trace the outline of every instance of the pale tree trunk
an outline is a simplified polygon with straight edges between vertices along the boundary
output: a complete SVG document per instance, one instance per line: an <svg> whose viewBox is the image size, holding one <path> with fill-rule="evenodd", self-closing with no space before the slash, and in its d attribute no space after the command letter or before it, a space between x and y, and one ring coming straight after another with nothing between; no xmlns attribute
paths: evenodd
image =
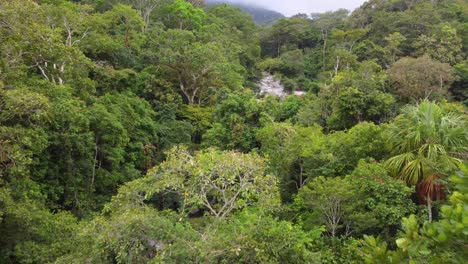
<svg viewBox="0 0 468 264"><path fill-rule="evenodd" d="M337 76L339 68L340 68L340 56L337 56L335 66L334 68L335 72L335 77Z"/></svg>
<svg viewBox="0 0 468 264"><path fill-rule="evenodd" d="M432 222L432 200L429 194L427 194L426 199L428 212L428 216L429 222Z"/></svg>
<svg viewBox="0 0 468 264"><path fill-rule="evenodd" d="M326 224L332 237L335 238L336 234L338 230L342 215L341 204L341 200L338 198L334 197L330 197L328 201L323 204L320 205L322 213L324 214Z"/></svg>
<svg viewBox="0 0 468 264"><path fill-rule="evenodd" d="M192 105L194 102L194 98L189 92L190 89L187 88L182 81L181 79L179 82L179 85L182 92L187 99L189 105Z"/></svg>

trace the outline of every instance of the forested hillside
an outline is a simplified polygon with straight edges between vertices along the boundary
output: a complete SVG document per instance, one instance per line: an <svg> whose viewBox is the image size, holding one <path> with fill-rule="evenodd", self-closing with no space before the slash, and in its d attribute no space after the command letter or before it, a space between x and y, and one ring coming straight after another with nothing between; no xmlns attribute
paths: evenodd
<svg viewBox="0 0 468 264"><path fill-rule="evenodd" d="M341 10L283 18L268 26L258 26L249 14L227 4L206 6L203 0L1 0L0 13L0 263L372 263L464 263L468 257L468 117L468 3L464 0L370 0L353 12ZM306 91L305 95L281 97L260 95L257 86L265 72L275 76L288 91Z"/></svg>
<svg viewBox="0 0 468 264"><path fill-rule="evenodd" d="M256 23L262 25L266 25L271 24L284 17L281 13L256 6L255 3L250 4L237 3L227 0L208 0L204 2L209 6L210 5L229 4L239 8L243 11L251 15Z"/></svg>

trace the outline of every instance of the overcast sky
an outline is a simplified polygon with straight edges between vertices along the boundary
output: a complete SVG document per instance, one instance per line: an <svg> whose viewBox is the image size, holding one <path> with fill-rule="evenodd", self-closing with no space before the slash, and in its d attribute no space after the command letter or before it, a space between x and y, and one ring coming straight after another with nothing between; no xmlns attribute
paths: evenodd
<svg viewBox="0 0 468 264"><path fill-rule="evenodd" d="M294 15L298 13L304 13L308 14L313 13L319 13L332 10L336 10L342 8L347 9L351 11L360 6L366 0L224 0L227 2L235 2L246 3L264 7L273 10L277 11L287 16Z"/></svg>

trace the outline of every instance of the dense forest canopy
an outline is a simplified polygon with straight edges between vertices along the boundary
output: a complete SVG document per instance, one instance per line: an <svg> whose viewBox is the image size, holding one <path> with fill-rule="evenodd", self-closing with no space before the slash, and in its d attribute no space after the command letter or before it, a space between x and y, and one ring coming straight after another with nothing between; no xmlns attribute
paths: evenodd
<svg viewBox="0 0 468 264"><path fill-rule="evenodd" d="M352 12L343 9L317 14L299 14L262 27L241 9L226 4L207 5L201 0L2 0L0 10L0 263L462 263L468 259L468 115L468 3L464 0L370 0ZM289 96L260 95L258 83L266 74L281 82Z"/></svg>

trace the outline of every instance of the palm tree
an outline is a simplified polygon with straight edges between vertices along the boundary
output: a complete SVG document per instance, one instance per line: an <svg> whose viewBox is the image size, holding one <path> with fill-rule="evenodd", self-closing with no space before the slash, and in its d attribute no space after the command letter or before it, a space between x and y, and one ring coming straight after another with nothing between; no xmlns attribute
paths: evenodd
<svg viewBox="0 0 468 264"><path fill-rule="evenodd" d="M385 162L391 174L411 185L416 186L416 191L421 201L425 201L428 209L429 221L432 221L432 200L437 199L442 199L444 194L443 189L443 178L449 175L450 171L457 168L458 164L467 157L467 146L468 138L467 119L462 110L457 111L456 107L446 103L438 104L424 99L420 104L403 108L403 114L396 118L389 128L389 142L392 146L394 156Z"/></svg>

